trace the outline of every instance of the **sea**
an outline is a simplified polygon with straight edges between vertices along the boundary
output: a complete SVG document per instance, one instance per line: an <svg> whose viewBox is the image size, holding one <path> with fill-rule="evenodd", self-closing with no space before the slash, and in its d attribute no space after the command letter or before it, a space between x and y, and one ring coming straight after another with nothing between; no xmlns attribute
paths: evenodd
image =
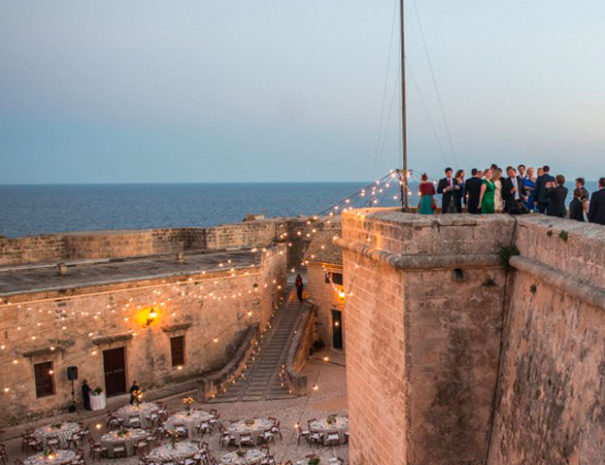
<svg viewBox="0 0 605 465"><path fill-rule="evenodd" d="M0 185L0 236L16 237L74 231L118 229L135 229L181 227L203 227L242 221L247 214L260 214L270 217L313 215L333 210L333 206L348 199L353 207L367 207L372 200L369 195L361 197L358 193L368 184L363 182L352 183L267 183L171 184L13 185ZM394 206L399 204L398 189L395 184L374 197L377 206ZM411 183L410 205L418 205L417 184ZM596 190L596 183L586 183L590 192Z"/></svg>

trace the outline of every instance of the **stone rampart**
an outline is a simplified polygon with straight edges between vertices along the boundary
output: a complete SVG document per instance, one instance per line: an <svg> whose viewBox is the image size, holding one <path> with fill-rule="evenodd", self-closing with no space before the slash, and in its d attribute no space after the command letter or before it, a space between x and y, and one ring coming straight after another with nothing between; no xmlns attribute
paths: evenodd
<svg viewBox="0 0 605 465"><path fill-rule="evenodd" d="M605 437L605 228L539 216L518 218L501 215L485 216L456 215L421 217L392 211L360 210L343 214L343 237L336 242L343 248L346 298L347 380L351 437L350 462L361 465L415 465L594 464L602 462ZM510 259L511 268L502 266L501 258L516 248L521 254Z"/></svg>

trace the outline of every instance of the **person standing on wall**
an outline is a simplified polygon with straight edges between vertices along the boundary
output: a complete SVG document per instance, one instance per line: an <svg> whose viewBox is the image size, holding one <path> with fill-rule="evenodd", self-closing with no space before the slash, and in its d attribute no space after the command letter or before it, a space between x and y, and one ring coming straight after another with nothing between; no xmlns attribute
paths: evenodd
<svg viewBox="0 0 605 465"><path fill-rule="evenodd" d="M573 193L574 197L570 204L569 208L570 216L569 214L570 219L578 221L583 222L585 221L584 216L584 207L582 199L583 194L582 189L576 188Z"/></svg>
<svg viewBox="0 0 605 465"><path fill-rule="evenodd" d="M303 301L303 292L304 286L302 276L298 273L295 280L295 284L297 295L298 300L301 302Z"/></svg>
<svg viewBox="0 0 605 465"><path fill-rule="evenodd" d="M468 208L468 212L472 214L481 214L480 200L482 185L482 178L483 174L480 170L473 168L471 172L472 177L465 181L464 192L465 197Z"/></svg>
<svg viewBox="0 0 605 465"><path fill-rule="evenodd" d="M87 410L91 410L90 403L90 392L91 390L86 379L84 379L82 385L81 389L82 391L82 396L84 407Z"/></svg>
<svg viewBox="0 0 605 465"><path fill-rule="evenodd" d="M509 165L506 170L508 176L502 183L502 197L504 200L504 211L510 214L521 213L520 207L524 207L522 202L525 200L525 189L523 181L521 177L517 176L515 168Z"/></svg>
<svg viewBox="0 0 605 465"><path fill-rule="evenodd" d="M549 200L547 210L547 215L562 218L566 216L565 200L569 190L564 186L565 182L565 177L562 175L556 175L556 182L552 182L547 185L547 190L544 196Z"/></svg>
<svg viewBox="0 0 605 465"><path fill-rule="evenodd" d="M589 222L598 224L605 225L605 177L599 178L599 190L594 192L591 197L589 207L588 214L588 218Z"/></svg>
<svg viewBox="0 0 605 465"><path fill-rule="evenodd" d="M482 214L492 214L495 212L494 199L495 185L493 181L491 180L492 176L492 169L488 169L484 171L484 178L482 184L479 202L479 207Z"/></svg>
<svg viewBox="0 0 605 465"><path fill-rule="evenodd" d="M425 172L421 177L421 184L419 185L420 201L418 207L418 214L423 215L433 215L436 207L435 205L434 196L436 192L433 183L428 181L428 176Z"/></svg>
<svg viewBox="0 0 605 465"><path fill-rule="evenodd" d="M454 193L456 190L460 190L457 180L452 177L453 170L449 166L445 170L446 177L440 180L438 184L437 192L442 195L442 213L457 213L457 211L454 199Z"/></svg>
<svg viewBox="0 0 605 465"><path fill-rule="evenodd" d="M538 176L536 183L536 187L535 204L538 208L539 213L546 213L549 201L546 195L547 188L546 185L550 183L554 183L555 179L550 175L550 169L548 165L545 165L542 169L543 174Z"/></svg>

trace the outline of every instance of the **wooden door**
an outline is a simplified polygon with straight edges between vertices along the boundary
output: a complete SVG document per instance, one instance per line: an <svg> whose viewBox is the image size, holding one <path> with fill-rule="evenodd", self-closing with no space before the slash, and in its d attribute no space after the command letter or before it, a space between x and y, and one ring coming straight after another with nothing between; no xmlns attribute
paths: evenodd
<svg viewBox="0 0 605 465"><path fill-rule="evenodd" d="M332 347L335 349L342 350L343 348L342 318L342 312L338 310L332 310L332 339L333 339L332 343Z"/></svg>
<svg viewBox="0 0 605 465"><path fill-rule="evenodd" d="M109 397L126 393L126 377L125 354L125 348L120 348L103 351L106 396Z"/></svg>

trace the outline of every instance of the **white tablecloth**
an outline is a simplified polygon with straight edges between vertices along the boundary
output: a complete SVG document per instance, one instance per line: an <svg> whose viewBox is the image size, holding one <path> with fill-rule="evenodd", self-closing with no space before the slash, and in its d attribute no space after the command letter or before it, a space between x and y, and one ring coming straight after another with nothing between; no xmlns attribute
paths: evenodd
<svg viewBox="0 0 605 465"><path fill-rule="evenodd" d="M320 465L338 465L340 464L339 460L335 457L320 457ZM294 465L308 465L310 459L308 458L303 458L305 459L301 459L294 462Z"/></svg>
<svg viewBox="0 0 605 465"><path fill-rule="evenodd" d="M193 457L195 455L200 452L199 447L194 443L187 441L180 441L175 443L175 447L173 448L171 443L166 444L152 450L148 456L152 461L169 462L178 461Z"/></svg>
<svg viewBox="0 0 605 465"><path fill-rule="evenodd" d="M148 419L151 413L158 412L159 408L156 404L148 402L144 402L139 405L134 404L132 405L127 405L119 409L116 413L117 416L123 420L123 425L128 428L129 424L129 420L131 415L137 415L141 421L141 425L143 428L147 428L151 426L151 423Z"/></svg>
<svg viewBox="0 0 605 465"><path fill-rule="evenodd" d="M256 445L258 442L258 438L264 431L268 430L273 426L273 422L266 418L254 418L254 423L250 425L246 424L246 420L240 420L230 425L228 429L229 433L233 435L236 439L236 444L239 445L241 434L250 434Z"/></svg>
<svg viewBox="0 0 605 465"><path fill-rule="evenodd" d="M328 424L328 418L319 419L309 423L309 428L311 431L318 432L322 434L323 439L324 443L329 433L339 433L339 443L342 444L346 441L345 434L348 430L348 418L343 416L336 416L333 423Z"/></svg>
<svg viewBox="0 0 605 465"><path fill-rule="evenodd" d="M113 458L113 447L120 444L124 444L127 456L132 456L135 452L134 448L139 441L144 440L147 436L147 432L142 429L134 428L134 429L125 429L125 435L120 435L120 431L112 431L102 436L100 442L102 446L107 448L109 457Z"/></svg>
<svg viewBox="0 0 605 465"><path fill-rule="evenodd" d="M90 404L91 410L95 411L102 410L106 408L106 396L104 392L99 393L101 394L95 395L91 394L90 397Z"/></svg>
<svg viewBox="0 0 605 465"><path fill-rule="evenodd" d="M70 450L58 450L49 455L45 455L42 453L37 454L28 458L24 460L24 465L64 465L70 463L75 457L75 452Z"/></svg>
<svg viewBox="0 0 605 465"><path fill-rule="evenodd" d="M57 438L59 442L59 448L64 449L68 448L70 440L74 434L80 432L81 428L76 422L66 422L64 423L59 423L60 427L56 428L52 424L41 427L35 430L33 434L36 439L40 441L46 446L48 439L53 438Z"/></svg>
<svg viewBox="0 0 605 465"><path fill-rule="evenodd" d="M264 455L259 449L253 448L255 449L242 449L226 454L222 456L219 462L220 465L255 465L259 464L264 457ZM238 455L238 452L242 453L242 456Z"/></svg>
<svg viewBox="0 0 605 465"><path fill-rule="evenodd" d="M192 409L187 416L187 411L178 412L170 416L164 423L164 428L168 430L174 430L176 425L183 424L187 430L190 438L196 434L196 427L202 422L207 422L213 418L213 415L208 412L201 410L196 410Z"/></svg>

